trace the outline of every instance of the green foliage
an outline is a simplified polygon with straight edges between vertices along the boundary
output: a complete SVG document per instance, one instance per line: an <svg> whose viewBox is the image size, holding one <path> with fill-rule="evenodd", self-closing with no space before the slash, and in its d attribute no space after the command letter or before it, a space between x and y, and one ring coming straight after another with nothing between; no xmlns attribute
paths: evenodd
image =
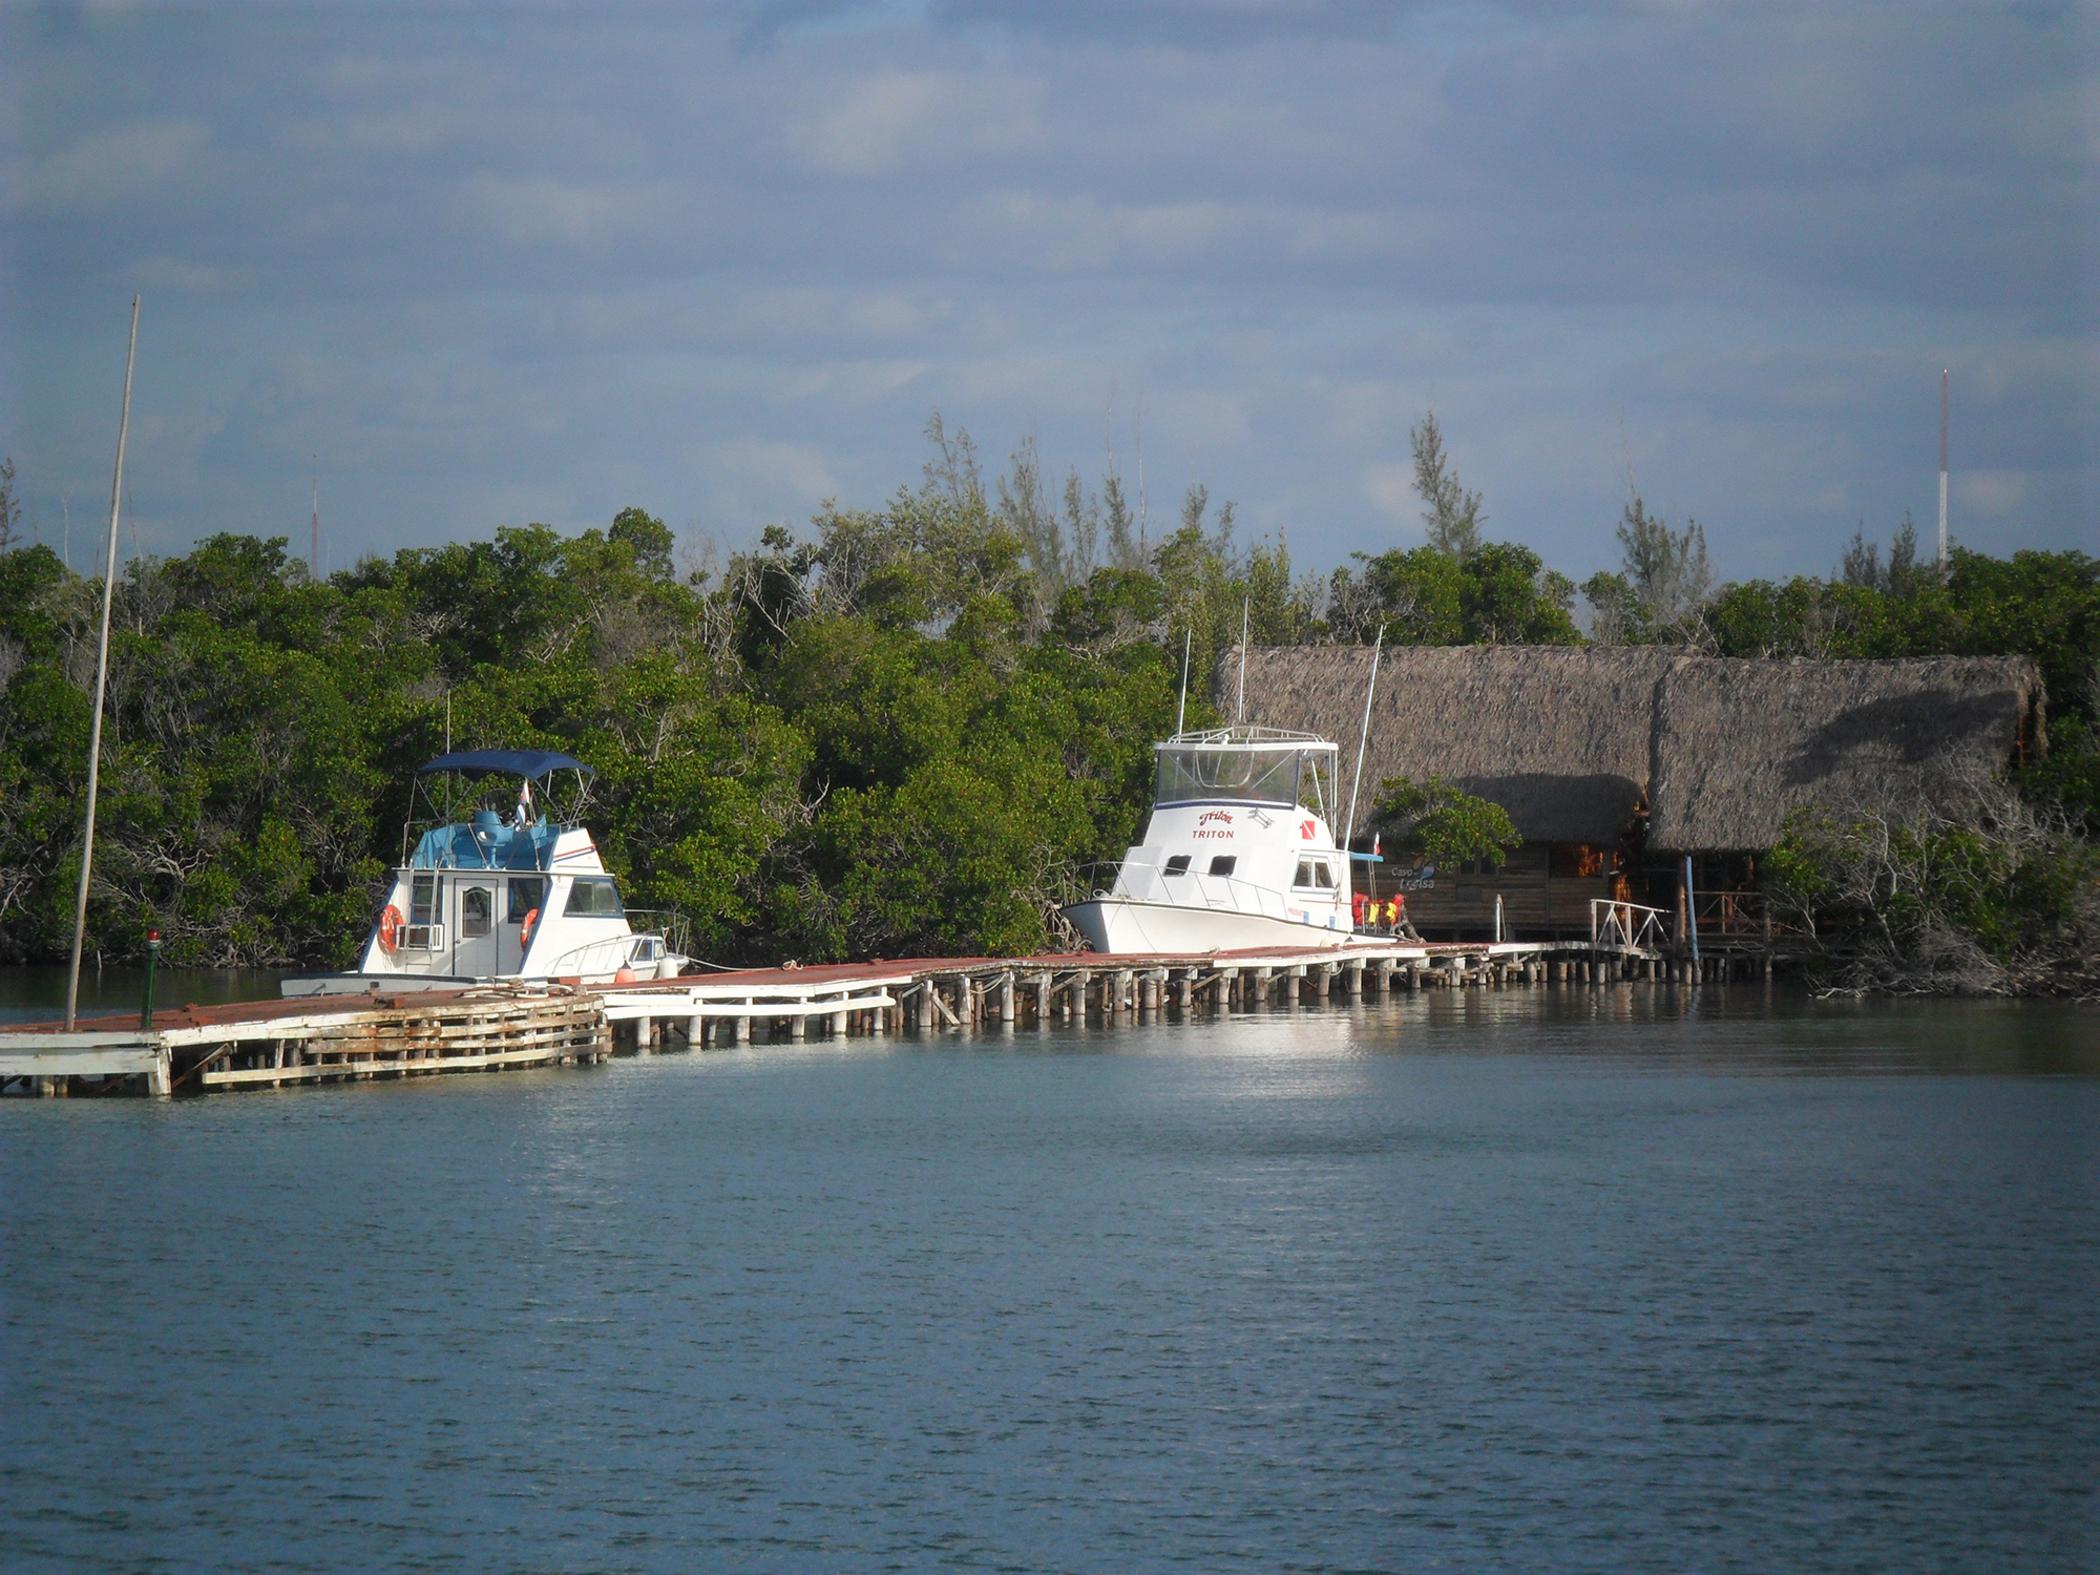
<svg viewBox="0 0 2100 1575"><path fill-rule="evenodd" d="M871 511L826 505L802 534L775 524L717 575L678 576L673 533L640 507L572 536L537 523L367 561L316 584L280 538L210 535L179 559L135 563L118 582L88 949L121 955L157 926L171 962L343 964L360 940L377 880L399 857L414 766L454 744L560 747L600 770L589 822L635 905L681 910L712 960L1039 949L1081 868L1133 842L1148 802L1152 743L1173 728L1184 638L1190 651L1189 725L1212 725L1211 678L1245 624L1254 643L1578 644L1571 582L1522 546L1480 540L1480 497L1459 485L1432 412L1414 434L1434 544L1361 558L1320 583L1295 572L1286 537L1242 546L1231 506L1192 486L1164 531L1136 516L1117 476L1054 485L1030 443L988 487L967 433L930 422L933 456L920 483ZM1699 639L1728 654L1852 656L2019 653L2036 659L2048 684L2050 749L2019 774L2022 806L2092 832L2100 822L2100 563L2081 553L1955 554L1944 576L1901 531L1885 558L1857 535L1838 576L1705 588L1703 531L1664 525L1635 497L1620 530L1624 564L1585 586L1610 638ZM72 920L100 589L39 546L0 551L0 961L63 956ZM1935 869L1966 871L1961 924L1992 956L2027 956L2036 933L2081 901L2075 862L2011 861L1942 827L1920 843ZM1499 860L1516 836L1498 807L1436 782L1385 784L1375 820L1440 861ZM1814 888L1831 845L1801 834L1778 857L1802 897L1857 916L1879 908Z"/></svg>
<svg viewBox="0 0 2100 1575"><path fill-rule="evenodd" d="M1570 613L1575 589L1565 576L1547 569L1532 550L1512 544L1478 544L1463 558L1430 546L1363 559L1360 578L1341 568L1329 581L1330 624L1338 636L1366 644L1383 628L1387 643L1413 645L1510 644L1570 645L1581 642Z"/></svg>
<svg viewBox="0 0 2100 1575"><path fill-rule="evenodd" d="M2089 993L2100 988L2100 848L2061 815L2041 812L2002 785L1991 785L1969 813L1893 819L1874 812L1795 811L1765 865L1774 893L1835 947L1830 964L1842 982L1859 987L1943 993Z"/></svg>
<svg viewBox="0 0 2100 1575"><path fill-rule="evenodd" d="M1581 588L1592 609L1592 630L1600 644L1700 643L1703 637L1700 615L1712 587L1704 527L1695 520L1678 529L1647 511L1643 497L1636 490L1625 506L1616 534L1623 555L1620 571L1594 574Z"/></svg>
<svg viewBox="0 0 2100 1575"><path fill-rule="evenodd" d="M1430 549L1457 559L1467 558L1481 546L1481 494L1465 489L1449 461L1436 416L1432 408L1410 432L1416 490L1427 506L1423 515Z"/></svg>
<svg viewBox="0 0 2100 1575"><path fill-rule="evenodd" d="M1503 806L1470 794L1432 775L1419 784L1405 777L1389 778L1380 783L1372 810L1372 823L1398 847L1420 852L1438 866L1479 860L1498 868L1522 840Z"/></svg>

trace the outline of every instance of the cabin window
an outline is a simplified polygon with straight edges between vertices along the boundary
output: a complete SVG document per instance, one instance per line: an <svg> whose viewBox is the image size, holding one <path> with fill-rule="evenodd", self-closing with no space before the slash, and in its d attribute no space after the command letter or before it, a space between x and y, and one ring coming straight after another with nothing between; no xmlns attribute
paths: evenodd
<svg viewBox="0 0 2100 1575"><path fill-rule="evenodd" d="M1288 807L1296 803L1303 752L1295 749L1249 749L1243 746L1189 745L1157 749L1154 802L1161 804L1215 801L1264 803Z"/></svg>
<svg viewBox="0 0 2100 1575"><path fill-rule="evenodd" d="M472 939L486 936L490 933L493 911L493 892L490 888L476 885L467 887L461 895L460 933L462 939Z"/></svg>
<svg viewBox="0 0 2100 1575"><path fill-rule="evenodd" d="M573 881L563 910L567 916L602 918L620 918L625 913L613 879L608 877L579 877Z"/></svg>
<svg viewBox="0 0 2100 1575"><path fill-rule="evenodd" d="M437 891L437 876L420 874L412 877L411 890L409 924L416 926L426 926L437 922L435 910Z"/></svg>
<svg viewBox="0 0 2100 1575"><path fill-rule="evenodd" d="M1210 863L1208 873L1213 876L1232 876L1236 867L1236 855L1219 855L1213 857Z"/></svg>
<svg viewBox="0 0 2100 1575"><path fill-rule="evenodd" d="M533 878L512 879L508 884L507 921L512 924L522 924L527 914L540 908L544 900L545 880Z"/></svg>
<svg viewBox="0 0 2100 1575"><path fill-rule="evenodd" d="M1179 876L1187 873L1191 862L1191 855L1183 854L1170 857L1165 865L1164 874L1168 876Z"/></svg>
<svg viewBox="0 0 2100 1575"><path fill-rule="evenodd" d="M1587 879L1602 877L1607 871L1608 855L1603 848L1585 844L1552 844L1549 850L1548 873L1551 878Z"/></svg>
<svg viewBox="0 0 2100 1575"><path fill-rule="evenodd" d="M1294 884L1299 887L1333 890L1335 883L1331 864L1326 859L1305 858L1298 862Z"/></svg>

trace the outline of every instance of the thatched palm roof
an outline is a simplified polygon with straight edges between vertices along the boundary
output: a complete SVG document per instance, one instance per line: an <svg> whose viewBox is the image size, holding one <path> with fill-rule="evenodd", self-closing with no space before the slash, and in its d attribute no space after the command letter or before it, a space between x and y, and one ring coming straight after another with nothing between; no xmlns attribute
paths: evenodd
<svg viewBox="0 0 2100 1575"><path fill-rule="evenodd" d="M1648 844L1661 850L1754 849L1772 845L1788 808L1815 801L1901 806L1944 799L1958 780L2003 767L2040 700L2038 674L2023 658L1945 658L1888 662L1755 661L1702 657L1659 647L1582 648L1500 646L1388 648L1373 703L1363 794L1365 808L1386 776L1436 776L1503 805L1528 841L1607 843L1618 839L1644 804L1652 808ZM1373 653L1358 646L1251 648L1246 665L1246 721L1318 731L1341 744L1345 801ZM1223 655L1212 680L1217 705L1232 717L1239 673L1237 649Z"/></svg>
<svg viewBox="0 0 2100 1575"><path fill-rule="evenodd" d="M1611 842L1624 830L1643 797L1650 770L1649 724L1656 688L1673 657L1661 648L1604 649L1505 647L1397 647L1386 651L1373 704L1360 822L1383 778L1436 776L1503 805L1527 840ZM1247 659L1247 721L1317 730L1341 744L1346 799L1373 653L1367 647L1251 648ZM1216 704L1232 716L1238 670L1236 648L1218 665Z"/></svg>
<svg viewBox="0 0 2100 1575"><path fill-rule="evenodd" d="M1920 808L1956 809L1973 784L2010 763L2026 723L2039 720L2040 678L2026 658L1944 658L1891 661L1839 661L1684 658L1674 667L1660 694L1649 844L1668 850L1767 848L1778 840L1787 810L1804 805L1885 810L1900 817Z"/></svg>

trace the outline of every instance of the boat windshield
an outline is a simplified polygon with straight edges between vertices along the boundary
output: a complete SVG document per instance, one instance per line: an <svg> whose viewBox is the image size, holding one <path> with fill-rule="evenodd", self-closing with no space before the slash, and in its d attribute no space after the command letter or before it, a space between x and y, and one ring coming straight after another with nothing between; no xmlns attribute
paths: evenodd
<svg viewBox="0 0 2100 1575"><path fill-rule="evenodd" d="M1214 800L1295 806L1298 802L1301 766L1307 762L1305 750L1193 747L1164 747L1158 750L1154 802L1159 805Z"/></svg>

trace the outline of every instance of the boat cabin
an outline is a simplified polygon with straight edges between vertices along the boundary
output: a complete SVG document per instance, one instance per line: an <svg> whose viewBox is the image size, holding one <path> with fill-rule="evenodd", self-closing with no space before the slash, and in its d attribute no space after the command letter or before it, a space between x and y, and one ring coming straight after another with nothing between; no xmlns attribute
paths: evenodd
<svg viewBox="0 0 2100 1575"><path fill-rule="evenodd" d="M543 751L484 750L447 754L419 770L416 791L428 814L407 829L416 839L394 881L358 963L359 974L420 976L447 980L502 977L608 977L664 958L662 937L635 934L617 885L580 820L592 776L590 768L566 756Z"/></svg>

